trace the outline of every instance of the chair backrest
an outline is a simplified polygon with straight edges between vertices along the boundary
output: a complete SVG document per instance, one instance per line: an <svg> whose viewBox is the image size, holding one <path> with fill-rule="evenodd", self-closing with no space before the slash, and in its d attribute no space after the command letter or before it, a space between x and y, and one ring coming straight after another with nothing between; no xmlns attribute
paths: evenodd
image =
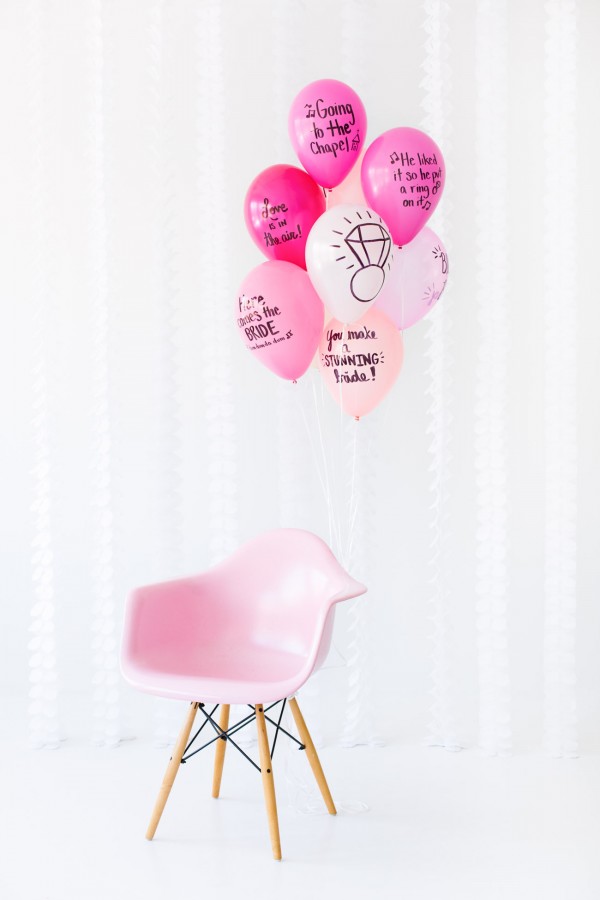
<svg viewBox="0 0 600 900"><path fill-rule="evenodd" d="M205 574L216 579L215 587L220 595L223 612L228 611L228 627L240 628L241 635L249 635L253 641L283 648L305 655L313 643L316 629L322 627L332 603L360 594L366 589L349 576L339 563L326 543L312 532L296 529L276 529L258 536L241 547L226 560Z"/></svg>
<svg viewBox="0 0 600 900"><path fill-rule="evenodd" d="M139 589L132 597L136 612L136 641L165 644L182 640L196 644L208 644L225 634L232 643L248 642L308 657L315 648L315 641L322 639L317 666L328 649L333 621L333 603L363 594L366 588L346 573L325 542L311 532L294 529L277 529L263 534L246 543L220 564L195 577Z"/></svg>

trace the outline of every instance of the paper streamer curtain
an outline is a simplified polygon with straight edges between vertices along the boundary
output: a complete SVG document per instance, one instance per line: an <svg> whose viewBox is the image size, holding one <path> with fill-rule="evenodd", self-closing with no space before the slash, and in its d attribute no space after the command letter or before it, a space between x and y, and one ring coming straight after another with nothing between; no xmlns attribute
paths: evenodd
<svg viewBox="0 0 600 900"><path fill-rule="evenodd" d="M394 590L366 596L351 623L339 618L344 670L324 674L319 704L328 707L335 678L348 744L367 741L365 709L387 703L377 696L373 649L358 637L368 631L388 643L380 622L396 609L409 631L400 635L407 670L423 662L423 677L411 696L398 694L400 713L416 733L428 706L430 743L452 749L477 742L488 753L504 754L528 741L555 756L574 756L598 727L589 710L598 708L591 635L597 630L592 551L596 484L593 393L582 390L594 368L592 193L581 186L582 147L595 145L589 106L596 4L547 0L527 12L532 39L526 44L511 2L422 0L409 19L388 1L375 18L367 2L351 0L340 9L328 73L352 92L308 98L316 161L343 180L328 187L296 157L288 133L289 112L302 87L319 77L300 50L318 24L334 17L314 0L270 10L258 6L247 27L269 37L271 78L262 85L269 114L250 149L232 141L228 117L237 101L235 139L245 138L258 114L240 102L231 66L247 59L235 8L213 1L192 9L158 0L123 15L114 3L90 0L73 9L6 2L24 52L4 61L17 87L8 93L13 137L7 146L7 198L17 233L31 240L18 242L10 233L4 274L16 327L6 329L2 356L16 443L3 445L8 504L2 513L9 557L7 604L12 639L4 660L3 679L27 709L32 745L54 747L76 734L113 747L123 736L146 733L169 743L173 723L151 706L139 712L139 730L127 721L129 701L117 671L121 604L133 578L139 582L195 570L221 557L255 528L249 502L255 487L244 477L249 433L255 462L269 482L260 513L273 524L332 525L333 544L352 546L351 568L369 561ZM272 182L256 202L267 209L257 228L261 246L295 248L305 259L282 260L302 271L317 296L324 319L305 373L278 377L255 363L259 350L245 355L237 330L238 288L246 271L276 261L249 238L234 260L227 243L212 240L235 224L243 238L243 199L250 185L273 166L294 170L309 185L314 205L304 220L298 196L286 198ZM419 232L400 248L395 215L387 213L367 182L368 151L383 134L414 126L436 144L445 163L445 189L433 215ZM374 348L326 349L322 363L320 341L328 331L359 331L367 314L387 316L405 356L393 385L371 411L357 410L363 374L378 385L380 361ZM420 182L418 154L439 163L436 150L393 146L386 162L403 209L422 210L435 183ZM347 502L356 434L353 544L340 534L343 502L329 512L319 502L320 476L336 467L340 495ZM313 281L328 251L339 251L325 270L325 288L312 282L305 248L311 231L351 207L340 238L321 244ZM414 519L415 529L398 549L389 535L364 524L378 521L392 483L399 524ZM402 96L391 90L393 50L411 53L412 79ZM409 554L410 591L395 577L390 557ZM399 452L417 474L401 493L402 475L390 463ZM245 87L256 96L262 82L256 69L246 67ZM374 236L355 213L379 223L390 236L389 256L383 231ZM520 118L519 146L513 141L521 101L536 114ZM63 166L65 128L76 151ZM265 435L254 433L250 395ZM488 176L506 177L505 191L496 191ZM339 273L348 276L344 295L337 288ZM345 174L337 161L356 160ZM403 441L411 427L414 452ZM335 506L337 495L330 477L329 496Z"/></svg>

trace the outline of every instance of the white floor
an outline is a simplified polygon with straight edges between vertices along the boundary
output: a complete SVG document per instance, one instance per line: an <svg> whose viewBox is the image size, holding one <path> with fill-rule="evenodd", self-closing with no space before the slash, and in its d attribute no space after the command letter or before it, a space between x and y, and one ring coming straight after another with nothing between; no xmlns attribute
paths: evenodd
<svg viewBox="0 0 600 900"><path fill-rule="evenodd" d="M126 742L114 751L67 744L55 751L23 751L3 739L0 743L2 780L0 832L0 896L5 900L106 900L177 898L237 897L390 898L450 900L600 900L600 757L553 761L535 754L488 760L473 749L454 754L418 746L321 750L321 758L341 813L336 818L312 811L314 796L304 753L284 747L276 751L274 768L278 790L283 862L272 861L258 773L229 749L220 801L210 798L212 754L205 750L181 769L154 842L144 840L145 827L168 754L140 741Z"/></svg>

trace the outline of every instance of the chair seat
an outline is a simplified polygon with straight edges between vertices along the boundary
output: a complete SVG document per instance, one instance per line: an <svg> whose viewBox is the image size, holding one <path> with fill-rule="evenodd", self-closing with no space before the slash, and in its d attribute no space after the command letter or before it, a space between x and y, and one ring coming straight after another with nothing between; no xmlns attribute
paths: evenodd
<svg viewBox="0 0 600 900"><path fill-rule="evenodd" d="M130 684L142 691L173 699L230 704L251 704L272 702L290 696L301 687L309 674L305 657L278 649L245 644L241 645L196 645L183 651L180 646L174 654L168 646L159 647L141 663L129 663L124 673Z"/></svg>

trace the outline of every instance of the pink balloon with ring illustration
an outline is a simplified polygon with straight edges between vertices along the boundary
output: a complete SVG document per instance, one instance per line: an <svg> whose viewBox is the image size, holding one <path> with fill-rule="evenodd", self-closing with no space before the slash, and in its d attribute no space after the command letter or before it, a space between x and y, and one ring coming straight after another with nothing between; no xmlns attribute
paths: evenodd
<svg viewBox="0 0 600 900"><path fill-rule="evenodd" d="M367 121L365 109L359 97L348 85L333 79L324 79L311 83L301 90L292 103L288 122L290 138L294 149L301 163L311 177L324 188L332 188L341 183L354 166L365 141Z"/></svg>
<svg viewBox="0 0 600 900"><path fill-rule="evenodd" d="M236 321L241 338L259 361L280 377L294 381L306 372L318 347L324 324L324 307L313 287L307 274L303 269L287 261L273 260L259 265L248 274L241 285L236 304Z"/></svg>
<svg viewBox="0 0 600 900"><path fill-rule="evenodd" d="M361 169L361 180L367 204L381 215L389 227L395 244L401 246L411 241L425 225L439 202L445 182L445 164L440 149L428 135L418 129L406 127L398 127L384 133L367 148Z"/></svg>
<svg viewBox="0 0 600 900"><path fill-rule="evenodd" d="M433 309L445 288L449 271L448 255L442 242L432 229L425 226L412 241L401 248L394 247L394 260L386 282L375 302L376 307L387 315L399 329L406 329L418 322Z"/></svg>
<svg viewBox="0 0 600 900"><path fill-rule="evenodd" d="M278 164L267 168L254 179L247 192L244 204L245 221L249 232L258 248L269 258L284 260L305 268L305 246L310 231L314 223L325 210L325 200L322 190L304 170L286 164Z"/></svg>
<svg viewBox="0 0 600 900"><path fill-rule="evenodd" d="M391 389L401 369L403 360L403 342L401 334L387 316L373 306L362 319L349 325L333 319L326 324L319 347L319 370L331 395L346 413L358 419L373 410Z"/></svg>

